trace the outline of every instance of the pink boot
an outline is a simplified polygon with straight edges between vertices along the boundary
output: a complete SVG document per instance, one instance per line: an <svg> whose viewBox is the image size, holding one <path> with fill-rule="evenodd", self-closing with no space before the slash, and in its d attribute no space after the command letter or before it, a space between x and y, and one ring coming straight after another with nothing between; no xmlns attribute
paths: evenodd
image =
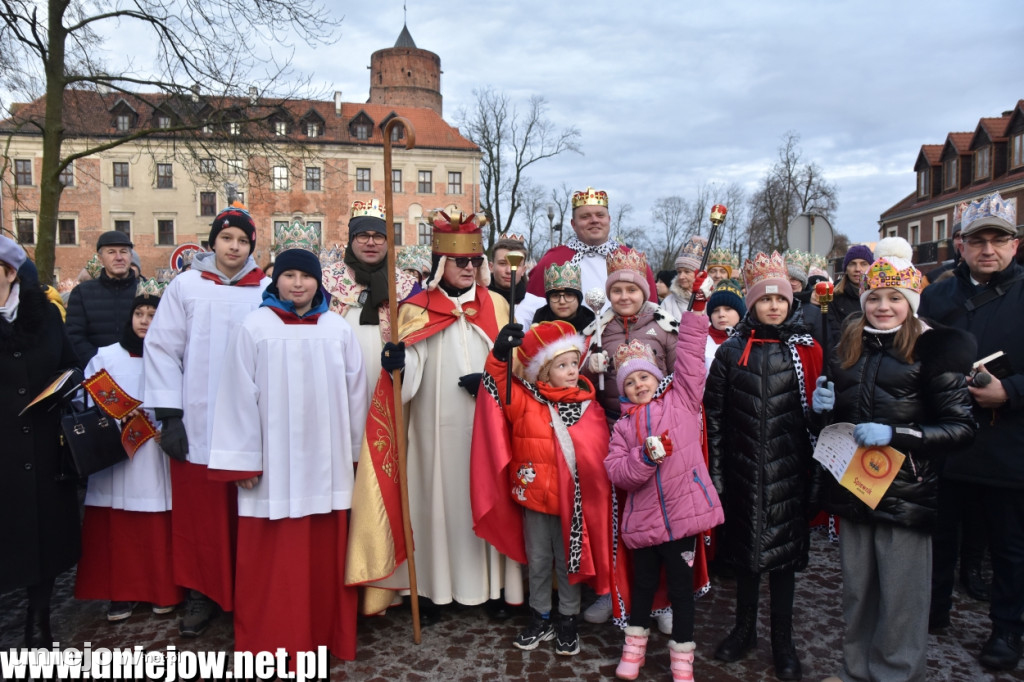
<svg viewBox="0 0 1024 682"><path fill-rule="evenodd" d="M625 641L620 661L616 669L616 677L620 679L631 680L637 679L640 668L645 664L645 656L649 633L649 629L636 626L628 626L625 630Z"/></svg>
<svg viewBox="0 0 1024 682"><path fill-rule="evenodd" d="M669 641L670 657L670 666L674 682L679 682L681 681L690 682L694 681L693 670L695 643L691 641L690 642L678 643L674 641Z"/></svg>

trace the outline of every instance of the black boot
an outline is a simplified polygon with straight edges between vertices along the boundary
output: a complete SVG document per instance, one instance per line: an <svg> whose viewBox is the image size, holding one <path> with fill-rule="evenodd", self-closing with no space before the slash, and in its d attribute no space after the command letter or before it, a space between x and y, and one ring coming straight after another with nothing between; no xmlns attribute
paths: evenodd
<svg viewBox="0 0 1024 682"><path fill-rule="evenodd" d="M51 648L54 642L50 622L50 605L48 599L45 604L34 604L30 603L26 615L24 642L25 648Z"/></svg>
<svg viewBox="0 0 1024 682"><path fill-rule="evenodd" d="M792 615L773 614L771 616L771 640L773 659L776 676L779 680L802 680L802 667L792 640Z"/></svg>
<svg viewBox="0 0 1024 682"><path fill-rule="evenodd" d="M988 669L1000 671L1011 671L1016 668L1024 652L1024 646L1022 646L1021 635L997 626L993 630L990 636L982 648L979 658L981 664Z"/></svg>
<svg viewBox="0 0 1024 682"><path fill-rule="evenodd" d="M972 598L978 601L986 602L990 601L991 592L990 586L984 579L980 564L961 562L960 583L966 593Z"/></svg>
<svg viewBox="0 0 1024 682"><path fill-rule="evenodd" d="M756 647L757 637L756 627L757 615L757 605L752 606L737 606L736 617L736 625L723 641L719 644L714 654L715 659L726 662L734 662L743 658Z"/></svg>

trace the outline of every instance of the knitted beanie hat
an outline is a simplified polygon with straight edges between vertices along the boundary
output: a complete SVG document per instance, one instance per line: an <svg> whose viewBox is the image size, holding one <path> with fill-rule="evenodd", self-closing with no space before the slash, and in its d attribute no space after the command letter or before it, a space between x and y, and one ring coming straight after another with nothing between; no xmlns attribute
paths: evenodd
<svg viewBox="0 0 1024 682"><path fill-rule="evenodd" d="M855 259L864 259L867 263L871 263L876 259L869 246L862 244L855 244L848 249L843 261L843 268L844 274L850 262Z"/></svg>
<svg viewBox="0 0 1024 682"><path fill-rule="evenodd" d="M208 240L211 246L215 243L219 232L228 227L233 227L241 229L249 239L249 250L250 254L255 250L257 233L255 223L245 206L236 200L232 205L218 213L212 222Z"/></svg>
<svg viewBox="0 0 1024 682"><path fill-rule="evenodd" d="M655 363L653 353L650 347L637 339L632 339L629 343L620 345L615 354L616 378L619 395L624 396L624 384L627 377L634 372L643 370L656 377L659 382L664 378L664 374Z"/></svg>
<svg viewBox="0 0 1024 682"><path fill-rule="evenodd" d="M875 251L878 258L870 267L861 281L861 292L860 299L862 308L870 291L885 288L893 288L901 292L910 304L915 317L920 303L920 294L923 288L923 276L912 264L913 249L905 239L898 237L888 237L878 242Z"/></svg>
<svg viewBox="0 0 1024 682"><path fill-rule="evenodd" d="M684 268L696 271L699 267L705 251L707 247L707 240L703 237L699 235L693 235L689 239L682 247L679 255L676 259L674 264L676 268Z"/></svg>
<svg viewBox="0 0 1024 682"><path fill-rule="evenodd" d="M719 282L715 287L714 291L708 299L706 310L709 314L714 312L715 309L721 306L725 306L730 307L738 313L741 319L746 315L746 306L742 297L742 288L740 284L734 280L730 279L726 279Z"/></svg>
<svg viewBox="0 0 1024 682"><path fill-rule="evenodd" d="M615 282L629 282L634 284L642 290L645 301L650 300L650 286L647 280L647 274L648 267L645 255L641 252L630 249L620 249L608 256L606 260L608 274L605 285L605 293L610 299L610 290Z"/></svg>

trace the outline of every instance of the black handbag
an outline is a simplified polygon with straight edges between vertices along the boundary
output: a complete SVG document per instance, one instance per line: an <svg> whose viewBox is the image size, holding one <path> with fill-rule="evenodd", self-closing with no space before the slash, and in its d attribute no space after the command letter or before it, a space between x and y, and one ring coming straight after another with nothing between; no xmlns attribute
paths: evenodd
<svg viewBox="0 0 1024 682"><path fill-rule="evenodd" d="M67 456L69 468L80 478L85 478L129 458L121 442L121 433L116 420L102 411L94 403L90 406L66 399L63 404L61 420L62 438Z"/></svg>

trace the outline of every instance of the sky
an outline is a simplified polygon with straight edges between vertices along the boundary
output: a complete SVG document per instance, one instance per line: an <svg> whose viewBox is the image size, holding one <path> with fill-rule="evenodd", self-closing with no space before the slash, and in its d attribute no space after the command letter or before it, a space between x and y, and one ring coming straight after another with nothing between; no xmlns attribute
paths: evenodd
<svg viewBox="0 0 1024 682"><path fill-rule="evenodd" d="M547 114L557 127L577 126L583 155L568 154L534 165L529 177L543 187L604 188L609 194L613 213L620 202L633 205L632 225L650 223L652 205L663 196L693 197L701 182L722 187L736 182L751 194L774 160L786 132L798 133L804 162L815 162L838 188L838 208L832 226L856 242L876 240L878 215L915 190L914 164L922 144L941 144L951 131L974 131L980 117L998 116L1023 98L1024 16L1020 0L824 0L606 1L515 0L503 3L459 0L403 0L377 0L371 3L324 0L325 5L341 22L336 41L325 47L296 46L293 66L311 75L322 96L341 89L345 102L363 102L368 98L370 53L393 45L405 20L418 47L437 53L441 59L444 118L454 125L459 109L473 105L473 90L488 87L506 94L524 110L533 94L547 99ZM111 52L139 53L129 36L113 34L106 43Z"/></svg>

